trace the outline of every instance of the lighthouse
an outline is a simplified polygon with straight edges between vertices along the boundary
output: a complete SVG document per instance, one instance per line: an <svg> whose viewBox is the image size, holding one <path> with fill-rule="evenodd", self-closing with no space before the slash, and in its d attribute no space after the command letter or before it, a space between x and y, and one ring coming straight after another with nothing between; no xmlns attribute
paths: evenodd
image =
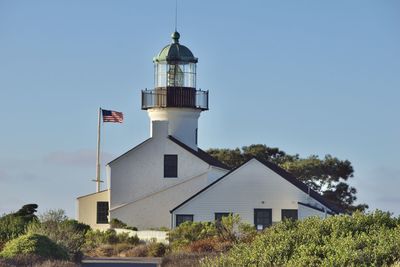
<svg viewBox="0 0 400 267"><path fill-rule="evenodd" d="M142 109L147 111L150 118L150 135L155 136L160 128L154 127L154 122L158 122L162 121L167 129L169 134L193 149L197 151L198 133L198 120L202 111L208 110L208 91L198 90L196 86L196 65L198 61L189 48L179 43L180 35L176 30L171 36L173 41L164 47L153 60L154 66L154 89L142 91Z"/></svg>

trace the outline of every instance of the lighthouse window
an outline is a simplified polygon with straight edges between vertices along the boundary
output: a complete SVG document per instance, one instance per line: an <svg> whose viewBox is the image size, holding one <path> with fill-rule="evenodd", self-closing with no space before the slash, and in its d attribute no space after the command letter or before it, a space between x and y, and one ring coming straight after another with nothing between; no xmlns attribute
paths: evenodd
<svg viewBox="0 0 400 267"><path fill-rule="evenodd" d="M178 177L178 156L176 155L164 155L164 177L167 178L174 178Z"/></svg>

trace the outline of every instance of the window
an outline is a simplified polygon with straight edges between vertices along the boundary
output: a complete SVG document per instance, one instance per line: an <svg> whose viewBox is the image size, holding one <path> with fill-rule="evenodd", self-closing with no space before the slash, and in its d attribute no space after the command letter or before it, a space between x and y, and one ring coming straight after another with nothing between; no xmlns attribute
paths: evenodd
<svg viewBox="0 0 400 267"><path fill-rule="evenodd" d="M193 215L176 215L176 227L177 227L181 224L187 221L193 222Z"/></svg>
<svg viewBox="0 0 400 267"><path fill-rule="evenodd" d="M297 220L298 218L298 210L296 209L282 209L281 212L281 219L283 220L288 219Z"/></svg>
<svg viewBox="0 0 400 267"><path fill-rule="evenodd" d="M225 213L215 213L215 221L220 222L222 219L222 217L226 217L232 214L233 213L229 213L223 212Z"/></svg>
<svg viewBox="0 0 400 267"><path fill-rule="evenodd" d="M169 178L179 177L178 176L178 156L176 155L164 155L164 177Z"/></svg>
<svg viewBox="0 0 400 267"><path fill-rule="evenodd" d="M267 227L272 225L272 209L254 209L254 223L256 227L257 230L262 230Z"/></svg>
<svg viewBox="0 0 400 267"><path fill-rule="evenodd" d="M108 222L109 205L108 202L97 202L97 224L107 224Z"/></svg>

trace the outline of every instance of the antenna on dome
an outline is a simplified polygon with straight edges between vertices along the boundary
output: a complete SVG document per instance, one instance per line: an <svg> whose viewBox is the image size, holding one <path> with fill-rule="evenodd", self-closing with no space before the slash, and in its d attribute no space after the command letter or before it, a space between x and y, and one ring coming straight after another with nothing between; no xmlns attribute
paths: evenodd
<svg viewBox="0 0 400 267"><path fill-rule="evenodd" d="M177 24L178 10L178 0L175 0L176 4L175 2L176 6L175 4L175 32L177 32Z"/></svg>

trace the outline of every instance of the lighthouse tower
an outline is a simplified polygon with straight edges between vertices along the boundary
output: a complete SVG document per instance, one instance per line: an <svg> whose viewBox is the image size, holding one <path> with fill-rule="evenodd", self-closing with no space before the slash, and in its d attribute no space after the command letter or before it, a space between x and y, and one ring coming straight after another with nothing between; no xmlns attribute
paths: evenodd
<svg viewBox="0 0 400 267"><path fill-rule="evenodd" d="M156 131L160 129L153 126L155 121L164 121L168 129L168 133L193 149L197 150L198 120L201 112L208 109L208 91L197 90L196 85L196 65L198 60L188 48L179 42L180 34L176 31L171 35L172 43L164 47L153 60L154 64L154 90L142 90L142 109L147 111L151 121L151 136L157 135Z"/></svg>

